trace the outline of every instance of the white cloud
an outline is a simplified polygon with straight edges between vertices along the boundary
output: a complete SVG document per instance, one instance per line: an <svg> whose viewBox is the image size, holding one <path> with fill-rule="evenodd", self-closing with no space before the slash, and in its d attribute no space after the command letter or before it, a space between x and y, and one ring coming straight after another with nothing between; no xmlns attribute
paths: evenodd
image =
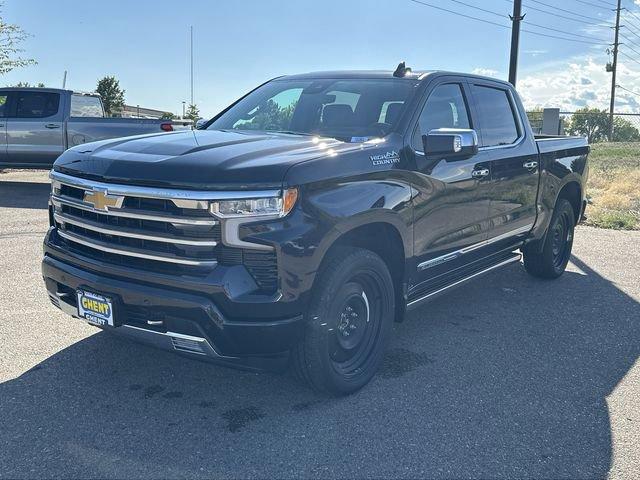
<svg viewBox="0 0 640 480"><path fill-rule="evenodd" d="M566 111L572 111L586 106L604 109L609 107L611 84L611 73L606 72L605 67L606 60L588 57L575 59L565 64L559 63L549 65L537 72L522 76L518 82L517 88L527 108L542 107L557 107ZM628 65L620 60L617 83L634 92L640 92L640 72L632 70ZM616 97L616 111L623 113L640 113L640 97L619 88Z"/></svg>
<svg viewBox="0 0 640 480"><path fill-rule="evenodd" d="M486 68L479 67L472 70L472 74L485 76L490 77L497 77L499 73L497 70Z"/></svg>

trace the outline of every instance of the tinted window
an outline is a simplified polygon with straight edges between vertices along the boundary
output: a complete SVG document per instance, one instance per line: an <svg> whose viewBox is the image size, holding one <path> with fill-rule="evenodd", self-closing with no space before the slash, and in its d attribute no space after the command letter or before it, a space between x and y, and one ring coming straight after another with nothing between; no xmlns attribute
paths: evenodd
<svg viewBox="0 0 640 480"><path fill-rule="evenodd" d="M16 96L16 116L19 118L43 118L55 115L58 111L60 95L56 93L42 92L18 92Z"/></svg>
<svg viewBox="0 0 640 480"><path fill-rule="evenodd" d="M210 125L209 129L227 129L273 131L332 137L351 142L361 142L373 137L383 137L392 131L401 116L406 102L416 91L417 81L406 79L313 79L283 79L270 82L255 90L237 103Z"/></svg>
<svg viewBox="0 0 640 480"><path fill-rule="evenodd" d="M73 117L103 117L104 115L102 105L100 99L97 97L85 95L72 95L71 100L71 111L70 115Z"/></svg>
<svg viewBox="0 0 640 480"><path fill-rule="evenodd" d="M422 149L422 143L421 136L427 134L433 129L446 128L454 128L467 129L471 128L465 100L460 84L446 84L436 87L430 95L423 109L419 119L419 126L414 143L417 148Z"/></svg>
<svg viewBox="0 0 640 480"><path fill-rule="evenodd" d="M491 146L508 145L514 143L519 136L519 134L510 97L506 90L475 85L473 87L474 97L480 118L480 125L482 140L482 146Z"/></svg>
<svg viewBox="0 0 640 480"><path fill-rule="evenodd" d="M5 117L7 112L6 113L7 98L8 98L6 94L2 94L4 95L0 95L0 117Z"/></svg>

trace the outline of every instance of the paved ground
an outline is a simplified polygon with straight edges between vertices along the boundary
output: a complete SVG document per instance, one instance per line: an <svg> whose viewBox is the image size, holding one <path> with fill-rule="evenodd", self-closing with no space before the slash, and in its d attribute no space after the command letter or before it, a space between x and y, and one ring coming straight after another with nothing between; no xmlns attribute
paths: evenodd
<svg viewBox="0 0 640 480"><path fill-rule="evenodd" d="M640 232L618 232L579 227L571 270L555 283L532 280L517 264L425 306L397 328L383 372L366 388L352 397L335 400L320 399L285 375L248 374L192 361L115 338L59 313L47 301L39 271L42 238L47 225L46 200L48 189L44 173L14 172L0 174L0 478L55 477L145 478L158 477L456 477L638 478L640 461Z"/></svg>

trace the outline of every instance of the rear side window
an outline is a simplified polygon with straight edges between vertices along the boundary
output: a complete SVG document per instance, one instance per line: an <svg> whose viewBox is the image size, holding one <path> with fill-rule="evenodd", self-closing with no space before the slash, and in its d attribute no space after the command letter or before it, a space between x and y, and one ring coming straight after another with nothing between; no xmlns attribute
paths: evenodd
<svg viewBox="0 0 640 480"><path fill-rule="evenodd" d="M414 137L414 146L418 149L422 149L422 143L421 136L428 134L431 130L444 128L471 129L466 103L460 84L446 84L436 87L430 95L421 113L418 124L419 126Z"/></svg>
<svg viewBox="0 0 640 480"><path fill-rule="evenodd" d="M87 117L100 118L104 116L102 105L100 99L97 97L85 95L72 95L71 100L71 110L70 117Z"/></svg>
<svg viewBox="0 0 640 480"><path fill-rule="evenodd" d="M513 144L519 137L519 130L511 98L507 90L485 86L473 85L473 93L480 119L480 126L482 141L482 146L497 146Z"/></svg>
<svg viewBox="0 0 640 480"><path fill-rule="evenodd" d="M45 118L57 114L61 96L57 93L43 92L18 92L16 95L16 117L21 118Z"/></svg>

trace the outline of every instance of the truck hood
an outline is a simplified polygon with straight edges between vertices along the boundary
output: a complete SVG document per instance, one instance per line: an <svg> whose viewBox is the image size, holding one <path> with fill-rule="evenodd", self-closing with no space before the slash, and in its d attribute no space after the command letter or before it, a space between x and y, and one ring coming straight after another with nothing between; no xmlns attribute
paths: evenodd
<svg viewBox="0 0 640 480"><path fill-rule="evenodd" d="M265 187L281 187L287 170L294 164L319 157L339 154L361 148L361 144L346 143L335 140L285 134L274 134L228 131L212 131L204 130L148 135L108 140L80 145L69 150L59 157L53 169L71 175L117 183L201 189L229 189Z"/></svg>

